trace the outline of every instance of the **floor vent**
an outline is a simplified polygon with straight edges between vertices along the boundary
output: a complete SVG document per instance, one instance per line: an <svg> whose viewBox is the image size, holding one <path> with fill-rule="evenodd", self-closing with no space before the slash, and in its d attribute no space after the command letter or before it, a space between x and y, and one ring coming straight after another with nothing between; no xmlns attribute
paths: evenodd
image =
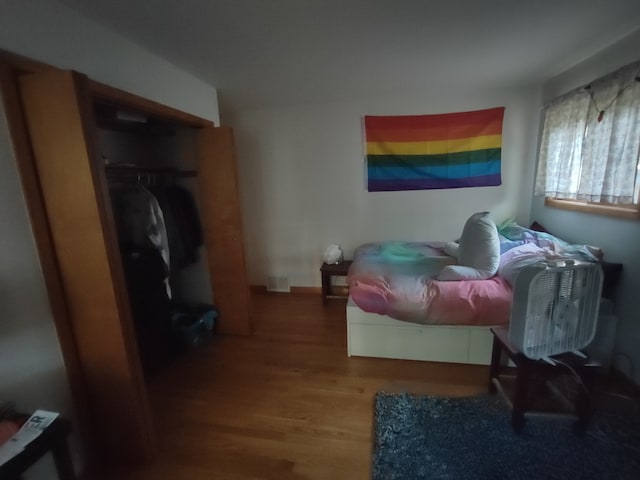
<svg viewBox="0 0 640 480"><path fill-rule="evenodd" d="M267 291L276 292L290 292L290 287L288 277L284 276L267 276Z"/></svg>

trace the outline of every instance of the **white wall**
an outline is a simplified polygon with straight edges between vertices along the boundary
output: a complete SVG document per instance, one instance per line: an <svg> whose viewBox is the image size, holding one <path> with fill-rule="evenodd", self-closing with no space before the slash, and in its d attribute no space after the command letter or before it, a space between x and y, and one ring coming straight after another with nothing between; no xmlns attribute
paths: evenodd
<svg viewBox="0 0 640 480"><path fill-rule="evenodd" d="M49 408L73 417L73 410L65 371L31 231L3 112L0 112L0 226L0 305L2 312L0 327L0 398L15 401L22 410L29 411L39 408ZM100 81L217 122L218 114L216 90L137 46L95 24L63 6L52 7L50 2L13 0L0 0L0 48L60 67L74 69ZM47 457L25 475L25 479L55 479L51 458ZM73 449L77 467L83 462L82 455L77 447Z"/></svg>
<svg viewBox="0 0 640 480"><path fill-rule="evenodd" d="M215 88L190 74L183 71L163 59L103 27L63 5L41 0L0 0L0 48L65 69L77 70L98 81L213 121L218 126L219 118L217 96Z"/></svg>
<svg viewBox="0 0 640 480"><path fill-rule="evenodd" d="M540 92L534 88L460 91L426 85L424 91L353 100L349 103L313 105L237 113L222 120L234 127L238 160L248 265L251 284L265 285L267 275L287 276L292 286L318 286L320 282L319 268L324 250L331 243L341 244L346 258L350 258L355 247L364 242L380 240L451 240L460 235L465 221L473 212L489 210L497 222L513 217L526 223L529 219L531 183L539 114ZM502 186L443 190L396 192L367 192L363 150L362 115L432 114L480 109L497 106L506 106L503 134Z"/></svg>
<svg viewBox="0 0 640 480"><path fill-rule="evenodd" d="M551 232L572 242L596 245L604 249L606 260L625 264L623 275L614 300L618 323L614 363L621 371L633 377L640 384L640 305L637 300L640 290L640 222L544 207L543 197L533 197L531 218L537 220ZM547 82L544 86L543 99L547 100L585 84L622 66L640 59L640 30L623 40Z"/></svg>

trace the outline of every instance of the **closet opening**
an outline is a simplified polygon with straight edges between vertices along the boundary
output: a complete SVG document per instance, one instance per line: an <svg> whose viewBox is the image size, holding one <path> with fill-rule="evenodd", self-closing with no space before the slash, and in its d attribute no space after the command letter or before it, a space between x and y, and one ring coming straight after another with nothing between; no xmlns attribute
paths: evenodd
<svg viewBox="0 0 640 480"><path fill-rule="evenodd" d="M96 101L94 105L98 157L104 169L129 304L141 363L145 377L158 373L178 357L186 354L196 344L205 342L212 336L219 313L213 300L199 203L196 139L197 129L142 112Z"/></svg>

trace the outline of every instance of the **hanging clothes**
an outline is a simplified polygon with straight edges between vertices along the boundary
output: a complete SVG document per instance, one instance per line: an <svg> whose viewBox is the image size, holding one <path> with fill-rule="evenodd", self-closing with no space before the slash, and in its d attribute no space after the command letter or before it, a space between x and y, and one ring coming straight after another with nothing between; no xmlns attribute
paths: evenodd
<svg viewBox="0 0 640 480"><path fill-rule="evenodd" d="M166 289L166 281L168 274L168 269L158 250L153 247L142 247L131 245L122 245L121 250L125 277L130 304L142 366L146 375L159 370L167 365L176 351L177 341L172 331L171 318L172 304Z"/></svg>
<svg viewBox="0 0 640 480"><path fill-rule="evenodd" d="M110 191L115 220L120 244L132 249L139 248L154 248L159 254L164 262L167 274L164 279L165 286L168 297L171 298L171 287L169 281L170 251L164 216L157 199L148 189L141 185L112 185Z"/></svg>
<svg viewBox="0 0 640 480"><path fill-rule="evenodd" d="M120 243L135 245L142 247L150 246L156 248L167 266L170 267L170 251L165 222L163 212L156 197L148 189L141 185L124 185L122 186L112 186L111 191L112 202Z"/></svg>
<svg viewBox="0 0 640 480"><path fill-rule="evenodd" d="M198 261L198 249L203 243L203 233L196 204L191 192L178 185L151 186L150 189L157 199L164 216L169 248L171 252L171 262L170 266L172 273Z"/></svg>
<svg viewBox="0 0 640 480"><path fill-rule="evenodd" d="M178 306L171 298L170 282L175 279L175 273L198 260L198 249L203 243L203 233L196 204L191 192L175 184L160 184L143 186L139 182L155 183L165 178L144 176L142 178L130 177L110 185L112 208L117 230L133 320L144 373L151 373L163 367L179 349L172 323L172 313Z"/></svg>

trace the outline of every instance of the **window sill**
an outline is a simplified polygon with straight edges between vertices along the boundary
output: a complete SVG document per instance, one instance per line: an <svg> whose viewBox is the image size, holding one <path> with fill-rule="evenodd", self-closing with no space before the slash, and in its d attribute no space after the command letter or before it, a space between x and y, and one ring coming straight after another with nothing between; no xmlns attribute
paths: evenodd
<svg viewBox="0 0 640 480"><path fill-rule="evenodd" d="M615 217L636 220L640 220L640 206L624 206L605 204L595 204L569 200L563 200L547 197L545 199L545 206L562 209Z"/></svg>

